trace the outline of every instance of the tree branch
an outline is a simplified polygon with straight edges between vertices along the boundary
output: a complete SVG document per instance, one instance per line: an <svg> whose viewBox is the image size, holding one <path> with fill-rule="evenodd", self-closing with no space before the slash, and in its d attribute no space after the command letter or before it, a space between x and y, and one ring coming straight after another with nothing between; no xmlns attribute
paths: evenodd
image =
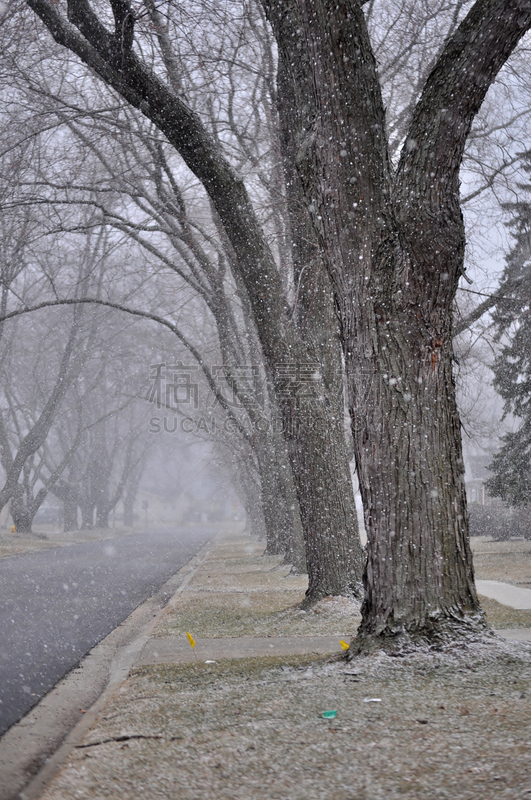
<svg viewBox="0 0 531 800"><path fill-rule="evenodd" d="M495 307L499 300L503 299L500 288L492 294L487 296L485 300L478 305L472 312L458 322L453 324L453 337L457 336L469 328L475 322L479 320L482 316Z"/></svg>
<svg viewBox="0 0 531 800"><path fill-rule="evenodd" d="M522 37L531 27L531 0L478 0L447 43L428 79L414 113L402 152L395 181L396 197L401 203L402 216L413 226L415 213L420 210L428 214L437 213L454 199L457 208L459 189L459 170L466 142L472 122L497 74Z"/></svg>
<svg viewBox="0 0 531 800"><path fill-rule="evenodd" d="M156 314L132 308L116 303L95 298L84 298L79 300L73 299L67 299L43 302L31 307L27 307L10 312L0 319L0 323L12 318L45 308L57 306L91 304L112 308L126 313L156 322L164 326L177 336L182 343L189 351L200 367L214 396L224 410L234 423L238 431L248 443L251 443L251 437L234 414L222 393L218 388L205 360L199 351L186 337L175 324Z"/></svg>
<svg viewBox="0 0 531 800"><path fill-rule="evenodd" d="M291 358L301 345L293 339L288 347L284 334L289 324L287 306L277 268L242 180L236 177L218 145L208 133L197 114L140 61L132 50L123 52L119 70L113 60L112 37L99 22L85 0L71 0L69 17L77 27L65 20L51 0L27 0L28 4L45 24L56 41L76 54L108 84L155 124L177 150L187 165L201 182L212 199L237 255L237 262L251 299L265 354L271 362Z"/></svg>

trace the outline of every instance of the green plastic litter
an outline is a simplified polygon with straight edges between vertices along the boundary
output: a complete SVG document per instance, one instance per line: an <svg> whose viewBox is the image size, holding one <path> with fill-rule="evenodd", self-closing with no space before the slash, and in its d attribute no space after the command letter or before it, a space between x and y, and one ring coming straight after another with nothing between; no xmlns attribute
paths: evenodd
<svg viewBox="0 0 531 800"><path fill-rule="evenodd" d="M323 712L322 716L326 719L333 719L335 718L337 714L337 710L328 710Z"/></svg>

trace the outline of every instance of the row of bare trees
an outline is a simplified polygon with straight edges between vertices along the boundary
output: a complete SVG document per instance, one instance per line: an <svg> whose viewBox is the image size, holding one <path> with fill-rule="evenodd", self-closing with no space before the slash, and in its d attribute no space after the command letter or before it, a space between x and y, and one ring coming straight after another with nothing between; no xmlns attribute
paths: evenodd
<svg viewBox="0 0 531 800"><path fill-rule="evenodd" d="M4 475L0 493L0 509L8 505L17 532L31 532L35 515L49 494L63 501L65 528L76 529L79 511L82 527L107 526L110 511L116 506L146 455L149 439L145 432L144 413L140 415L130 368L126 371L119 352L113 352L113 342L126 334L108 312L77 305L67 309L57 309L35 315L30 326L19 320L4 322L0 328L0 370L2 387L0 413L0 459ZM97 288L109 258L103 231L90 233L75 243L69 233L43 235L46 220L33 205L21 202L21 192L29 170L14 172L12 155L22 155L12 150L3 160L3 228L1 273L4 314L14 298L24 306L35 301L48 285L55 287L67 275L78 298Z"/></svg>
<svg viewBox="0 0 531 800"><path fill-rule="evenodd" d="M329 341L329 326L335 324L331 291L323 271L318 281L302 260L314 250L300 237L301 252L293 269L292 248L281 166L274 153L279 150L272 67L272 40L270 36L253 41L261 46L260 63L271 63L269 75L261 69L246 75L245 97L254 97L253 135L248 135L248 120L242 121L242 101L230 100L227 127L241 151L239 169L252 173L266 228L270 229L285 290L295 299L292 327L310 343L304 360L294 360L288 352L276 363L273 377L262 369L263 355L248 297L236 267L237 257L215 211L156 129L124 105L110 104L98 84L92 88L91 102L101 95L97 113L87 107L86 91L59 96L47 82L36 91L33 74L21 76L18 88L40 107L43 125L69 144L65 170L74 162L77 177L59 175L58 164L41 159L39 182L29 182L21 203L53 210L59 228L87 233L95 224L93 216L83 223L88 205L109 234L109 244L129 253L129 264L122 264L118 291L107 269L103 301L157 320L171 330L199 368L223 415L233 423L229 428L218 424L217 444L228 459L237 462L236 479L242 498L258 529L265 529L269 552L283 552L298 569L305 566L301 531L313 549L310 601L326 595L361 589L362 558L344 427L341 359L338 336ZM250 30L257 23L264 32L264 15L244 15L237 32L241 51L249 52ZM241 67L233 60L219 69L234 95L242 94ZM322 471L320 481L326 502L316 500L313 479L318 468ZM237 411L224 399L227 389L236 402ZM319 463L306 455L312 437L311 453L319 452ZM194 103L204 103L203 93L195 91ZM211 127L221 124L211 110ZM297 459L299 467L292 471L289 460ZM326 297L326 311L321 309L321 297Z"/></svg>
<svg viewBox="0 0 531 800"><path fill-rule="evenodd" d="M205 425L233 472L249 514L266 533L269 550L300 561L302 535L309 578L308 604L326 595L359 590L363 569L348 454L353 448L369 538L362 631L366 643L438 638L481 627L468 540L459 424L452 371L455 297L466 267L458 174L463 163L470 226L479 228L486 196L509 181L516 159L516 141L530 114L519 88L529 72L522 44L507 68L500 72L531 24L526 3L479 0L475 3L329 3L323 0L236 5L200 2L183 7L146 1L139 11L125 2L92 5L86 0L68 0L67 10L46 0L27 0L57 42L53 44L20 2L13 2L3 24L13 101L12 148L27 165L24 149L32 149L30 179L23 181L17 209L41 209L48 237L67 233L85 237L99 230L112 257L90 287L62 271L44 279L33 302L7 293L3 316L53 304L101 304L159 326L175 338L177 352L198 370L194 389L217 402L191 408L163 397L165 410ZM343 387L345 381L351 431L345 435ZM104 81L100 83L72 57L72 52Z"/></svg>

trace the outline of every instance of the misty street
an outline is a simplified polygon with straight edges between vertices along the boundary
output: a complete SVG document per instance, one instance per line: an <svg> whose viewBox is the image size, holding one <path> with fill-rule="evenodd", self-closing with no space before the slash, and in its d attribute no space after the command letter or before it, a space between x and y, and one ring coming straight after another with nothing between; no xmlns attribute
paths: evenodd
<svg viewBox="0 0 531 800"><path fill-rule="evenodd" d="M65 547L0 560L0 735L37 703L89 650L122 622L131 612L192 558L213 533L212 528L165 529Z"/></svg>
<svg viewBox="0 0 531 800"><path fill-rule="evenodd" d="M427 800L531 800L531 312L531 0L140 0L0 0L0 764L8 764L9 781L0 778L0 799L227 800Z"/></svg>

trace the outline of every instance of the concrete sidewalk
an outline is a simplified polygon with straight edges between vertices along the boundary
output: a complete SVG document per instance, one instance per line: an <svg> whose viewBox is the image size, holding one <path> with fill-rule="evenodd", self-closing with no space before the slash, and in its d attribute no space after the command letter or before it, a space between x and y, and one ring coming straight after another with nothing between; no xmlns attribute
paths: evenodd
<svg viewBox="0 0 531 800"><path fill-rule="evenodd" d="M471 687L460 689L462 666L456 666L457 676L444 686L444 669L436 672L442 679L440 690L423 682L415 665L413 684L407 675L401 685L398 660L383 658L382 677L377 677L381 658L356 666L323 662L323 656L341 653L341 641L350 641L360 621L358 603L344 598L328 598L306 613L298 608L307 586L306 577L292 575L279 557L263 556L263 544L241 532L219 536L199 554L168 606L160 613L138 653L128 679L90 711L78 736L74 730L60 756L19 796L25 800L69 800L73 797L157 800L178 795L183 800L208 800L215 797L230 800L314 800L369 800L402 796L410 778L377 778L372 773L370 750L363 756L365 725L382 720L380 738L391 746L393 728L403 712L411 722L411 735L416 741L418 724L442 714L450 691L456 691L455 708L469 709ZM330 789L322 789L323 778L340 752L330 752L330 762L316 757L318 752L328 753L328 733L341 733L346 722L323 726L322 712L332 708L352 720L358 719L358 708L363 711L357 746L364 766L343 786L343 766L328 776ZM480 739L485 729L483 698L486 681L497 687L497 670L488 667L477 700L478 715L463 726L468 710L449 723L448 736ZM398 765L410 759L408 733L401 722L399 742L393 743ZM295 741L300 743L300 769L291 758L282 769L280 763ZM441 780L449 779L449 797L470 797L455 790L455 774L444 767ZM426 772L428 784L410 797L425 800L431 778ZM510 638L522 638L529 630L499 631ZM246 775L245 763L257 757L259 764ZM484 799L498 796L482 783ZM470 770L477 769L478 759L470 750ZM387 700L389 711L379 716L376 709ZM380 780L381 790L367 789L368 782ZM351 759L352 744L345 743L345 760ZM510 685L512 692L521 679L519 671ZM522 726L520 704L513 710ZM501 747L500 758L514 757ZM363 785L353 788L363 772ZM395 757L387 749L389 765ZM196 642L191 648L187 632ZM391 684L386 670L393 670ZM525 797L514 790L511 797ZM518 772L518 785L525 782Z"/></svg>
<svg viewBox="0 0 531 800"><path fill-rule="evenodd" d="M182 664L221 659L313 654L330 655L341 651L341 641L350 641L360 622L359 605L343 598L327 599L311 611L302 613L296 606L303 598L307 584L306 577L291 576L288 567L282 566L281 558L263 556L263 544L244 535L220 537L201 563L191 580L175 595L139 656L136 665L175 663ZM496 581L477 581L478 592L516 609L531 609L531 591ZM531 641L531 629L519 628L497 629L497 633L510 640ZM186 635L191 633L196 643L193 651Z"/></svg>
<svg viewBox="0 0 531 800"><path fill-rule="evenodd" d="M307 577L290 574L290 567L282 564L281 556L264 556L264 544L243 533L218 537L188 582L176 594L166 608L138 660L137 665L168 663L191 663L195 660L283 655L330 654L341 651L340 642L354 634L360 619L358 602L342 598L327 598L309 612L298 609L307 587ZM186 634L191 634L196 643L193 651Z"/></svg>
<svg viewBox="0 0 531 800"><path fill-rule="evenodd" d="M531 589L527 589L512 585L504 582L492 580L477 580L476 585L478 593L495 600L504 605L521 610L531 610Z"/></svg>

